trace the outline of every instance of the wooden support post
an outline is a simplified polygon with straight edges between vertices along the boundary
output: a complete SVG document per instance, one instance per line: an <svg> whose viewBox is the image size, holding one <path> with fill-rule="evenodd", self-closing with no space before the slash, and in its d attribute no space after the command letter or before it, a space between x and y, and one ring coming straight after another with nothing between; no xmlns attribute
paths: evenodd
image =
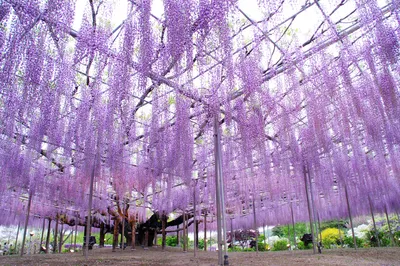
<svg viewBox="0 0 400 266"><path fill-rule="evenodd" d="M394 237L392 232L389 218L386 205L385 206L385 213L388 226L389 234L390 234L391 242L392 246L396 246L395 245Z"/></svg>
<svg viewBox="0 0 400 266"><path fill-rule="evenodd" d="M316 253L316 249L314 233L313 226L313 216L311 204L309 195L308 186L307 175L308 177L307 170L305 164L303 166L303 172L305 188L307 202L308 208L309 217L310 229L312 237L313 245L313 251L314 255Z"/></svg>
<svg viewBox="0 0 400 266"><path fill-rule="evenodd" d="M54 238L53 253L56 253L57 249L57 242L58 232L59 218L57 213L56 218L56 224L55 229Z"/></svg>
<svg viewBox="0 0 400 266"><path fill-rule="evenodd" d="M48 220L48 225L47 234L45 247L46 249L46 254L49 253L49 244L50 240L51 226L51 221L52 221L50 217Z"/></svg>
<svg viewBox="0 0 400 266"><path fill-rule="evenodd" d="M105 226L104 222L101 222L100 225L100 232L99 236L100 238L99 243L99 247L102 248L104 247L105 239L105 235L104 230L105 232Z"/></svg>
<svg viewBox="0 0 400 266"><path fill-rule="evenodd" d="M341 247L343 246L343 242L341 233L341 229L339 227L339 223L338 221L338 225L337 225L339 233L339 236Z"/></svg>
<svg viewBox="0 0 400 266"><path fill-rule="evenodd" d="M40 246L39 244L40 248L42 247L43 239L45 228L45 219L43 216L43 222L41 235Z"/></svg>
<svg viewBox="0 0 400 266"><path fill-rule="evenodd" d="M32 190L29 191L28 202L27 211L25 221L24 231L22 245L21 250L21 254L20 252L21 257L23 256L24 252L24 247L26 238L26 234L29 221L30 212L32 199L33 194Z"/></svg>
<svg viewBox="0 0 400 266"><path fill-rule="evenodd" d="M357 251L357 246L354 230L354 228L352 220L351 208L350 206L348 194L347 184L345 184L345 194L347 205L348 213L350 221L351 228L352 232L353 241L354 245L354 247Z"/></svg>
<svg viewBox="0 0 400 266"><path fill-rule="evenodd" d="M164 211L163 210L162 218L161 216L162 228L162 251L165 251L166 243L166 226L167 218Z"/></svg>
<svg viewBox="0 0 400 266"><path fill-rule="evenodd" d="M131 250L136 250L136 222L134 219L131 223L132 233L132 237Z"/></svg>
<svg viewBox="0 0 400 266"><path fill-rule="evenodd" d="M204 217L204 251L207 251L207 214L205 214Z"/></svg>

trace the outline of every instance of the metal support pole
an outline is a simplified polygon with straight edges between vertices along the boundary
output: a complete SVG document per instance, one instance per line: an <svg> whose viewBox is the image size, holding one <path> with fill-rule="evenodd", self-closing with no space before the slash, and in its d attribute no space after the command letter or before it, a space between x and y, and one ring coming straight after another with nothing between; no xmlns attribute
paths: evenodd
<svg viewBox="0 0 400 266"><path fill-rule="evenodd" d="M187 252L187 243L186 239L187 241L186 232L187 228L186 227L186 217L187 219L186 214L184 210L183 215L183 233L182 237L183 243L183 252Z"/></svg>
<svg viewBox="0 0 400 266"><path fill-rule="evenodd" d="M207 215L206 213L204 216L204 251L207 251L207 217L206 219Z"/></svg>
<svg viewBox="0 0 400 266"><path fill-rule="evenodd" d="M180 243L180 234L179 225L177 225L177 237L176 235L177 239L177 245L180 246L181 246Z"/></svg>
<svg viewBox="0 0 400 266"><path fill-rule="evenodd" d="M56 215L56 224L55 228L54 237L53 253L56 253L57 249L57 242L58 234L58 230L59 218L57 213Z"/></svg>
<svg viewBox="0 0 400 266"><path fill-rule="evenodd" d="M45 219L43 216L43 222L41 236L40 245L40 249L42 247L43 239L45 228Z"/></svg>
<svg viewBox="0 0 400 266"><path fill-rule="evenodd" d="M124 238L125 222L125 203L123 199L122 208L123 206L122 213L122 223L121 240L121 248L122 250L126 249L124 247Z"/></svg>
<svg viewBox="0 0 400 266"><path fill-rule="evenodd" d="M197 248L198 240L197 230L195 229L198 229L197 221L196 216L196 188L197 182L195 179L193 194L193 199L194 217L194 257L196 257Z"/></svg>
<svg viewBox="0 0 400 266"><path fill-rule="evenodd" d="M395 245L394 237L392 232L389 218L386 205L385 206L385 213L388 226L389 233L391 238L392 246L396 246Z"/></svg>
<svg viewBox="0 0 400 266"><path fill-rule="evenodd" d="M255 200L255 198L254 200L255 195L253 195L253 218L254 228L256 235L256 246L255 244L256 250L256 254L258 254L258 232L256 218L256 217Z"/></svg>
<svg viewBox="0 0 400 266"><path fill-rule="evenodd" d="M338 228L339 236L341 247L343 246L343 242L341 233L341 229L339 227L339 221L337 226Z"/></svg>
<svg viewBox="0 0 400 266"><path fill-rule="evenodd" d="M29 192L28 201L27 211L26 216L24 229L22 245L21 250L21 254L20 252L21 257L23 256L24 252L24 247L26 238L26 234L29 220L31 205L33 193L31 189Z"/></svg>
<svg viewBox="0 0 400 266"><path fill-rule="evenodd" d="M89 193L88 212L86 228L86 232L85 247L84 252L83 252L86 259L88 258L89 247L89 243L91 228L91 212L92 208L93 192L94 180L96 163L97 155L97 153L94 158L93 167L91 175Z"/></svg>
<svg viewBox="0 0 400 266"><path fill-rule="evenodd" d="M305 165L303 165L303 170L305 189L306 194L308 209L309 215L310 229L312 237L313 245L313 253L316 254L316 249L314 233L313 226L313 218L312 209L310 201L309 193L308 188L307 174L307 170Z"/></svg>
<svg viewBox="0 0 400 266"><path fill-rule="evenodd" d="M75 227L75 231L74 244L74 251L76 251L76 247L77 233L78 222L78 218L76 217Z"/></svg>
<svg viewBox="0 0 400 266"><path fill-rule="evenodd" d="M351 209L349 201L348 194L347 184L345 184L345 194L347 205L348 213L350 221L351 228L352 232L353 241L354 245L354 247L357 251L357 245L355 236L353 223L352 220Z"/></svg>
<svg viewBox="0 0 400 266"><path fill-rule="evenodd" d="M317 247L320 241L319 237L319 232L317 224L317 213L315 207L314 195L313 190L313 186L310 175L310 171L306 172L308 173L309 190L311 202L313 217L313 230L315 230L315 236L317 241L318 238Z"/></svg>
<svg viewBox="0 0 400 266"><path fill-rule="evenodd" d="M297 248L296 235L295 225L294 214L292 205L292 201L290 204L291 213L292 223L293 231L293 235L294 247Z"/></svg>
<svg viewBox="0 0 400 266"><path fill-rule="evenodd" d="M263 224L263 229L264 241L263 241L265 248L266 246L266 241L265 228L265 224Z"/></svg>
<svg viewBox="0 0 400 266"><path fill-rule="evenodd" d="M319 244L318 242L319 249L319 253L323 252L322 251L322 246L323 248L322 241L322 236L321 229L320 220L319 213L317 213L318 228L319 232Z"/></svg>
<svg viewBox="0 0 400 266"><path fill-rule="evenodd" d="M15 253L17 253L18 252L17 247L18 238L19 234L20 226L20 222L18 222L17 233L15 243Z"/></svg>
<svg viewBox="0 0 400 266"><path fill-rule="evenodd" d="M132 233L132 237L131 250L136 250L136 242L135 244L136 240L136 222L134 219L131 223Z"/></svg>
<svg viewBox="0 0 400 266"><path fill-rule="evenodd" d="M374 215L373 210L372 202L371 201L370 196L368 196L369 205L372 219L374 228L374 234L377 241L378 247L380 247L380 242L379 237L376 226L375 219Z"/></svg>
<svg viewBox="0 0 400 266"><path fill-rule="evenodd" d="M46 249L45 253L48 254L49 252L50 235L51 233L51 218L49 218L48 221L48 225L47 234L45 247Z"/></svg>
<svg viewBox="0 0 400 266"><path fill-rule="evenodd" d="M233 228L233 218L230 218L231 235L231 245L232 249L234 248L235 236L235 234Z"/></svg>
<svg viewBox="0 0 400 266"><path fill-rule="evenodd" d="M222 165L220 143L219 120L217 114L215 114L214 119L214 142L215 164L215 176L216 196L217 218L217 222L218 260L218 265L225 265L229 264L228 259L227 253L226 236L226 228L224 198L224 194L222 172ZM223 256L222 245L224 245L224 254Z"/></svg>
<svg viewBox="0 0 400 266"><path fill-rule="evenodd" d="M64 223L61 224L60 237L58 251L60 253L62 252L62 248L63 242L64 231L63 227Z"/></svg>

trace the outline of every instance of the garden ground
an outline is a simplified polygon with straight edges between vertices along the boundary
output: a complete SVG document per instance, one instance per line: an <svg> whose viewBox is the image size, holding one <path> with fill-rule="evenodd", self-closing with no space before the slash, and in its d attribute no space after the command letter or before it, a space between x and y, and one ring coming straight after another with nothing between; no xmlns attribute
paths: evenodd
<svg viewBox="0 0 400 266"><path fill-rule="evenodd" d="M217 252L209 252L199 251L195 259L192 252L183 253L179 248L168 248L163 253L160 247L153 247L146 251L140 248L134 251L128 250L113 252L108 248L92 250L87 261L80 251L80 253L48 254L43 254L27 255L22 258L17 255L0 257L0 265L55 265L59 266L66 265L167 265L181 266L186 265L209 266L217 264ZM344 249L324 250L322 254L313 255L311 250L304 250L273 252L261 252L257 254L254 252L232 252L228 253L230 265L238 266L247 265L255 266L260 265L353 265L361 266L368 265L400 265L400 248L370 248L356 250L352 249Z"/></svg>

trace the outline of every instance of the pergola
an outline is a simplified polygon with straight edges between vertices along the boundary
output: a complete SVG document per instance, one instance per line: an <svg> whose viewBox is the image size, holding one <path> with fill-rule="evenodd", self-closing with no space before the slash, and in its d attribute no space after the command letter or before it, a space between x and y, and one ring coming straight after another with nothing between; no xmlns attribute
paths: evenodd
<svg viewBox="0 0 400 266"><path fill-rule="evenodd" d="M110 214L123 221L126 217L145 222L147 208L165 216L171 213L189 213L199 220L201 216L216 216L220 265L228 221L233 221L236 228L256 228L263 225L348 217L379 212L399 212L400 143L399 68L399 1L357 0L314 1L304 0L247 1L241 0L93 0L83 1L5 0L0 3L0 84L0 126L1 212L6 215L3 224L12 224L34 215L54 218L62 215L90 223L92 214ZM79 29L74 27L74 15L85 1L84 14Z"/></svg>

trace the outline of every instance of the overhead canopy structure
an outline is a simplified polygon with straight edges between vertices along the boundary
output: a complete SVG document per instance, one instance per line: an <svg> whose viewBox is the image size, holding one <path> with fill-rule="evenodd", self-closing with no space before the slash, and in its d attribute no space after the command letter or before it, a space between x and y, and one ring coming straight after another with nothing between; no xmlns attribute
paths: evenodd
<svg viewBox="0 0 400 266"><path fill-rule="evenodd" d="M399 211L400 146L399 61L399 35L400 1L354 0L327 1L285 0L236 1L232 0L181 0L77 1L5 0L0 3L0 84L0 125L1 213L23 214L27 195L32 194L32 213L43 217L63 213L86 216L91 174L94 168L94 186L93 211L102 213L122 198L130 203L130 210L144 220L147 208L168 213L192 209L194 202L199 212L215 214L214 118L221 134L221 155L226 217L234 218L237 226L253 227L252 211L257 210L258 224L290 223L292 207L296 221L308 220L306 186L321 219L344 217L347 212L344 194L347 189L354 215L369 213L368 198L376 210ZM15 223L15 215L7 215L3 223ZM76 10L84 11L81 24Z"/></svg>

